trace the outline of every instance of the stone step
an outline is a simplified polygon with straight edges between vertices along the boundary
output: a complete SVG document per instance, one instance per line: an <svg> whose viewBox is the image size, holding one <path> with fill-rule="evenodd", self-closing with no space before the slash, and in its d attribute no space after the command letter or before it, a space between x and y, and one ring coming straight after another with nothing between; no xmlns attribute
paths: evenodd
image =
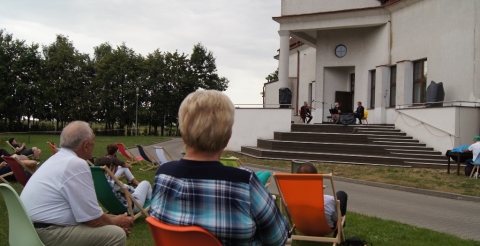
<svg viewBox="0 0 480 246"><path fill-rule="evenodd" d="M421 157L422 155L429 158L439 160L445 160L445 157L441 156L440 152L436 152L429 149L416 146L407 147L411 150L417 151L413 153L407 153L399 151L386 150L397 146L392 146L369 144L345 143L319 142L308 142L288 141L284 141L264 139L257 139L257 147L272 150L292 151L315 152L336 153L361 154L365 154L381 156L410 156Z"/></svg>
<svg viewBox="0 0 480 246"><path fill-rule="evenodd" d="M274 132L274 140L290 141L309 142L319 142L342 143L372 144L385 145L412 146L425 147L426 145L415 140L401 137L387 136L380 139L368 139L373 135L357 134L334 134L316 133L294 132Z"/></svg>
<svg viewBox="0 0 480 246"><path fill-rule="evenodd" d="M291 124L291 131L294 132L336 132L341 133L357 131L366 131L389 132L401 132L400 130L393 127L376 127L372 126L354 125L342 126L344 125L320 125L300 124Z"/></svg>
<svg viewBox="0 0 480 246"><path fill-rule="evenodd" d="M333 163L342 162L366 163L379 165L392 166L422 167L428 166L430 168L445 168L447 164L447 160L445 158L443 161L430 158L417 158L392 156L381 156L353 154L340 154L334 153L312 152L290 151L269 150L262 148L250 146L243 146L240 152L259 157L295 160L312 160L320 162L329 162Z"/></svg>

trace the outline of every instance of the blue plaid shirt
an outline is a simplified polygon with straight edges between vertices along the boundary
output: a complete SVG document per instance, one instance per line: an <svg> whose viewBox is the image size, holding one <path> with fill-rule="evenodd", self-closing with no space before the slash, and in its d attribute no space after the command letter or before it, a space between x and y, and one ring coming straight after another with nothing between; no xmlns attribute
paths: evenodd
<svg viewBox="0 0 480 246"><path fill-rule="evenodd" d="M127 201L125 197L125 193L123 191L122 187L120 187L110 175L106 174L105 176L107 180L107 181L112 189L112 190L119 201L127 208L128 208ZM132 187L128 185L123 184L127 189L130 193L134 193L135 191L136 190Z"/></svg>
<svg viewBox="0 0 480 246"><path fill-rule="evenodd" d="M163 164L156 172L152 201L149 215L167 224L188 226L192 225L199 226L211 232L225 245L284 245L288 237L289 226L285 218L276 205L270 194L263 186L254 173L247 169L226 167L219 162L195 162L196 161L181 160ZM209 173L207 178L201 178L202 172ZM239 183L240 175L243 179ZM214 178L220 176L220 180Z"/></svg>

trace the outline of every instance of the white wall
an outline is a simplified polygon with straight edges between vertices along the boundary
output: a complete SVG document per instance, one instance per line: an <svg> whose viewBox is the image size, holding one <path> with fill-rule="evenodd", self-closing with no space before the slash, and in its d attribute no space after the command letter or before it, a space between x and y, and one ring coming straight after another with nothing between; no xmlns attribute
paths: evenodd
<svg viewBox="0 0 480 246"><path fill-rule="evenodd" d="M235 120L232 131L232 136L225 150L240 151L241 146L256 146L258 137L259 138L273 139L273 135L274 131L290 131L291 121L292 109L268 109L256 108L254 109L240 108L235 110Z"/></svg>
<svg viewBox="0 0 480 246"><path fill-rule="evenodd" d="M391 61L394 65L397 61L409 60L413 61L426 58L428 64L427 87L431 80L443 83L445 91L445 101L458 100L470 100L470 94L474 92L476 99L480 97L480 91L478 70L480 65L476 60L480 57L475 57L479 52L480 43L479 36L475 37L475 33L480 30L475 24L479 24L480 2L476 0L461 1L443 0L424 0L400 10L393 12L391 16L392 30L392 40ZM477 80L473 79L476 75Z"/></svg>
<svg viewBox="0 0 480 246"><path fill-rule="evenodd" d="M388 29L386 25L374 27L330 30L317 31L316 58L316 93L317 101L326 101L323 95L328 95L335 92L325 84L325 69L333 67L355 67L355 95L354 102L362 101L365 108L369 109L369 88L368 84L369 80L369 70L373 70L377 66L388 63L389 56L388 49ZM347 53L345 57L341 58L335 57L334 50L338 44L344 44L347 48ZM317 120L314 119L315 123L320 122L317 116ZM316 104L317 109L323 106ZM346 71L346 76L351 71Z"/></svg>
<svg viewBox="0 0 480 246"><path fill-rule="evenodd" d="M350 9L370 7L380 6L380 2L377 0L282 0L282 8L281 15L292 15L310 13L323 12Z"/></svg>
<svg viewBox="0 0 480 246"><path fill-rule="evenodd" d="M265 84L265 93L264 95L265 99L265 103L264 108L279 108L279 92L280 84L277 80L276 82L273 82Z"/></svg>
<svg viewBox="0 0 480 246"><path fill-rule="evenodd" d="M439 107L437 108L400 109L396 111L400 114L396 118L395 123L395 127L400 129L409 135L414 137L432 147L436 150L440 151L444 153L445 151L461 145L471 144L474 136L479 134L479 130L480 122L479 123L480 112L480 108L456 107Z"/></svg>

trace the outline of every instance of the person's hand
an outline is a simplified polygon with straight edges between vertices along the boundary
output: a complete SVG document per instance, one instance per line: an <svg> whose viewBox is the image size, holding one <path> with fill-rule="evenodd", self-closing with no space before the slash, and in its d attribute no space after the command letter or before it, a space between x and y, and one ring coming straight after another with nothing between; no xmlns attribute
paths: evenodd
<svg viewBox="0 0 480 246"><path fill-rule="evenodd" d="M125 167L131 170L132 169L132 165L130 164L125 164Z"/></svg>
<svg viewBox="0 0 480 246"><path fill-rule="evenodd" d="M133 225L134 223L132 218L127 215L127 213L121 215L119 215L115 217L115 219L116 225L122 228L129 237L130 235L130 229Z"/></svg>
<svg viewBox="0 0 480 246"><path fill-rule="evenodd" d="M0 163L0 169L4 168L4 167L8 164L4 161Z"/></svg>

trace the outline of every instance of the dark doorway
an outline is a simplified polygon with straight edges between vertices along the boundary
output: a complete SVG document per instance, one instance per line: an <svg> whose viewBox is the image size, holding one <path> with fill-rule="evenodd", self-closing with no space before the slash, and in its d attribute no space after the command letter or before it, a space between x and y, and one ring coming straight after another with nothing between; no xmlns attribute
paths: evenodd
<svg viewBox="0 0 480 246"><path fill-rule="evenodd" d="M351 92L341 91L336 91L335 94L335 102L339 102L341 105L342 113L351 113L353 112L352 107L353 109L352 98L352 94Z"/></svg>

